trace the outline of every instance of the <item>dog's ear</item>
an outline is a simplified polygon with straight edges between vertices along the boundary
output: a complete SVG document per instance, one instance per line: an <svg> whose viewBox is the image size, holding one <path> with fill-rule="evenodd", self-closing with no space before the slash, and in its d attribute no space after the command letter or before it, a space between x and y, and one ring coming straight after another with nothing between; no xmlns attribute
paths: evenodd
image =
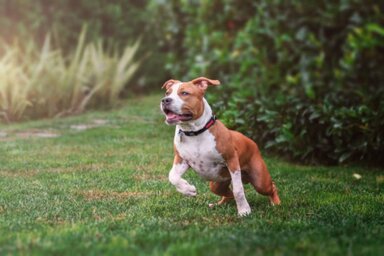
<svg viewBox="0 0 384 256"><path fill-rule="evenodd" d="M163 84L162 89L166 88L165 89L167 90L174 84L178 82L179 82L181 81L171 79L167 81Z"/></svg>
<svg viewBox="0 0 384 256"><path fill-rule="evenodd" d="M213 80L203 77L198 77L200 78L193 79L191 82L195 85L199 86L201 89L206 90L208 86L216 85L214 86L220 85L220 81L218 80Z"/></svg>

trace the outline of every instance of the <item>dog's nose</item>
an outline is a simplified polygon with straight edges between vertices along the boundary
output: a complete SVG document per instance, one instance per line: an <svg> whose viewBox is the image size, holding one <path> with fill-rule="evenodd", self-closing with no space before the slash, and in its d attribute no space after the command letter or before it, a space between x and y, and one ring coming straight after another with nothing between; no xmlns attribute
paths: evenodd
<svg viewBox="0 0 384 256"><path fill-rule="evenodd" d="M168 97L166 97L162 99L162 104L164 105L168 105L172 103L172 98Z"/></svg>

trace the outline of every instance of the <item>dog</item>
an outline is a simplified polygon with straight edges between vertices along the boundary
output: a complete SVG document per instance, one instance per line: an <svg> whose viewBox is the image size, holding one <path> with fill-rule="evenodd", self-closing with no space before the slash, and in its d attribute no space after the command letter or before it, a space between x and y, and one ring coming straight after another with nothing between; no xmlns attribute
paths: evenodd
<svg viewBox="0 0 384 256"><path fill-rule="evenodd" d="M258 193L268 196L272 205L279 205L280 201L277 189L268 171L265 163L255 142L239 132L230 130L214 116L211 108L204 96L208 86L217 86L221 82L217 80L212 80L204 77L200 77L187 82L172 79L165 82L161 88L166 89L165 97L161 99L160 107L166 118L165 122L169 125L176 125L174 140L174 155L173 166L169 173L169 182L175 186L178 191L187 196L196 196L197 192L195 187L182 178L183 174L190 168L194 169L196 173L210 182L210 190L215 194L221 196L221 200L214 204L208 205L211 207L222 204L235 199L239 217L251 214L251 209L245 196L243 184L251 183Z"/></svg>

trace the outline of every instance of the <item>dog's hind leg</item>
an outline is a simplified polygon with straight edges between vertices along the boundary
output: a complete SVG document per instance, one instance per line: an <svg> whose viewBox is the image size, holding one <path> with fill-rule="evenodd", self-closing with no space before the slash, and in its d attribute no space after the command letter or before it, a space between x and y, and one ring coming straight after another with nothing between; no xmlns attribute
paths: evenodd
<svg viewBox="0 0 384 256"><path fill-rule="evenodd" d="M278 205L280 204L280 200L278 195L278 191L274 183L271 178L271 177L263 160L261 157L255 157L251 162L251 170L248 172L249 180L257 192L263 195L268 196L272 205Z"/></svg>
<svg viewBox="0 0 384 256"><path fill-rule="evenodd" d="M221 205L225 203L234 199L233 193L230 188L231 181L229 179L228 181L222 182L217 182L211 181L210 184L210 190L215 194L221 196L221 200L216 203L213 203L209 204L209 207L213 207L217 205Z"/></svg>

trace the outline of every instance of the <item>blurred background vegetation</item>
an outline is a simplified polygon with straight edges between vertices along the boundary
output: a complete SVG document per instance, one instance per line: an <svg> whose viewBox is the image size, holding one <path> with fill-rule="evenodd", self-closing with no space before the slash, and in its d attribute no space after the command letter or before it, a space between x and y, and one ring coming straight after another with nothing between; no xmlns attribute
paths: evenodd
<svg viewBox="0 0 384 256"><path fill-rule="evenodd" d="M199 75L221 80L222 86L208 94L221 120L256 140L263 149L306 163L327 163L331 164L362 160L368 163L383 163L384 147L384 2L371 0L302 1L298 0L211 0L145 0L0 0L0 119L9 122L34 118L58 116L81 112L85 107L110 106L119 98L147 91L159 91L161 83L170 77L188 81Z"/></svg>

